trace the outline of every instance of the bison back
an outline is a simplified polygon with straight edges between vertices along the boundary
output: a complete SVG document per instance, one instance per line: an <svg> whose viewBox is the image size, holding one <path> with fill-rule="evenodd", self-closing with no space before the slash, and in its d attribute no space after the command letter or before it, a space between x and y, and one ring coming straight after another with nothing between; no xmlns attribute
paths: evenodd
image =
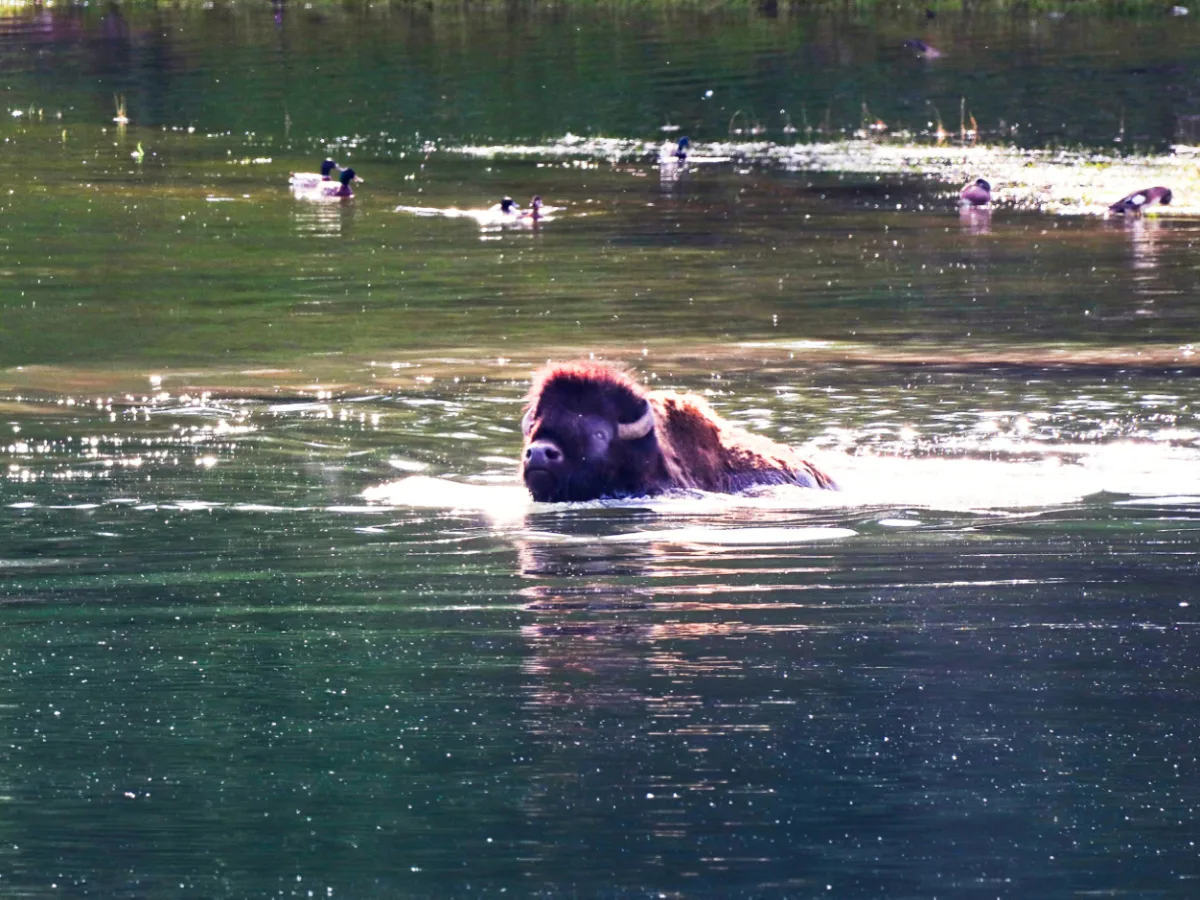
<svg viewBox="0 0 1200 900"><path fill-rule="evenodd" d="M787 484L812 488L837 489L833 479L790 447L732 425L719 416L701 396L656 390L647 395L655 414L659 444L673 487L730 493L758 486Z"/></svg>

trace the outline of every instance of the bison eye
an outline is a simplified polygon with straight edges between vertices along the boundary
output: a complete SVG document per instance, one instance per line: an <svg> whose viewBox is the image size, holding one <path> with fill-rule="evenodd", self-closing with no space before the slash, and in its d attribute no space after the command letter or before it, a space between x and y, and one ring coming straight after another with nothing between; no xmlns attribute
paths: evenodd
<svg viewBox="0 0 1200 900"><path fill-rule="evenodd" d="M598 441L603 441L607 440L607 435L602 431L596 431L593 435Z"/></svg>

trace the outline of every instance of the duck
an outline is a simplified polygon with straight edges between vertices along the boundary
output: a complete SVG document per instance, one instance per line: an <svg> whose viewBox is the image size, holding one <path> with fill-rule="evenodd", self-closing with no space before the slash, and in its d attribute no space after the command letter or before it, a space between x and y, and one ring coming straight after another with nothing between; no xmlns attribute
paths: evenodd
<svg viewBox="0 0 1200 900"><path fill-rule="evenodd" d="M479 216L480 222L527 224L539 221L542 217L543 202L540 195L535 195L531 200L528 209L522 209L511 197L506 196L498 203L489 208Z"/></svg>
<svg viewBox="0 0 1200 900"><path fill-rule="evenodd" d="M965 206L976 207L987 206L991 201L991 185L985 180L980 178L963 188L959 195L961 204Z"/></svg>
<svg viewBox="0 0 1200 900"><path fill-rule="evenodd" d="M903 45L907 48L915 51L918 57L928 59L936 59L943 55L941 51L922 40L916 38L903 41Z"/></svg>
<svg viewBox="0 0 1200 900"><path fill-rule="evenodd" d="M349 198L353 196L352 183L362 181L352 168L342 170L337 181L329 181L319 182L309 189L300 190L294 189L294 194L298 199L313 200L332 200Z"/></svg>
<svg viewBox="0 0 1200 900"><path fill-rule="evenodd" d="M504 196L499 203L493 205L487 212L493 215L504 217L515 217L521 215L521 209L510 196Z"/></svg>
<svg viewBox="0 0 1200 900"><path fill-rule="evenodd" d="M659 166L681 166L686 162L690 145L690 140L687 136L683 136L676 142L668 141L664 143L659 152Z"/></svg>
<svg viewBox="0 0 1200 900"><path fill-rule="evenodd" d="M518 218L523 221L530 222L538 222L542 217L543 200L540 195L535 195L531 200L529 208L525 210L519 210Z"/></svg>
<svg viewBox="0 0 1200 900"><path fill-rule="evenodd" d="M352 181L361 183L362 179L358 177L352 168L346 168L340 173L337 187L333 189L332 182L322 186L324 190L324 196L340 198L346 198L354 196L351 186Z"/></svg>
<svg viewBox="0 0 1200 900"><path fill-rule="evenodd" d="M340 168L332 158L327 158L322 162L320 173L294 173L290 176L289 183L294 191L301 191L314 190L319 185L333 180L332 172Z"/></svg>
<svg viewBox="0 0 1200 900"><path fill-rule="evenodd" d="M1173 195L1169 188L1161 186L1155 186L1129 194L1110 206L1107 211L1112 214L1123 215L1140 216L1145 208L1157 205L1170 205Z"/></svg>

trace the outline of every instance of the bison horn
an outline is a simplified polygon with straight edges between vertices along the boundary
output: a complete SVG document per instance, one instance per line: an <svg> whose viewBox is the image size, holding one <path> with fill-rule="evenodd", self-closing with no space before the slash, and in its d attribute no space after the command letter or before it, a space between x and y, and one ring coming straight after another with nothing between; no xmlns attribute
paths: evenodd
<svg viewBox="0 0 1200 900"><path fill-rule="evenodd" d="M647 401L644 413L636 421L629 423L618 423L618 435L620 439L628 441L637 440L648 435L654 426L654 417L651 405Z"/></svg>
<svg viewBox="0 0 1200 900"><path fill-rule="evenodd" d="M534 417L534 411L532 407L526 411L521 420L521 426L523 434L527 437L529 436L532 430Z"/></svg>

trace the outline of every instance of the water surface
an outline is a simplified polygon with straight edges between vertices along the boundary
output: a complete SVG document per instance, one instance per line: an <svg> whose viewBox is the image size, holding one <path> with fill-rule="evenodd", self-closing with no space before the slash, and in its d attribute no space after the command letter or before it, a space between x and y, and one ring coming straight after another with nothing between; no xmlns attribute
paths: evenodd
<svg viewBox="0 0 1200 900"><path fill-rule="evenodd" d="M4 613L0 884L12 896L537 896L1066 897L1094 894L1187 898L1196 892L1196 577L1200 549L1200 404L1194 172L1185 150L1196 39L1187 19L885 17L879 20L627 9L429 13L398 7L303 10L282 6L180 10L8 8L0 20L0 169L12 193L0 193L0 598ZM529 502L516 479L523 395L538 364L588 354L625 363L649 386L699 391L731 421L813 453L845 489L544 506ZM367 178L350 203L305 203L288 195L288 172L313 169L329 153ZM468 216L414 215L396 207L470 211L537 193L561 211L537 227L482 227ZM1170 182L1178 200L1160 216L1116 222L1098 213L1128 189ZM658 144L687 132L706 161L664 180L653 161ZM952 198L979 171L994 176L1000 201L990 213L959 215ZM945 54L916 60L901 44L918 33ZM963 95L982 138L954 135Z"/></svg>

